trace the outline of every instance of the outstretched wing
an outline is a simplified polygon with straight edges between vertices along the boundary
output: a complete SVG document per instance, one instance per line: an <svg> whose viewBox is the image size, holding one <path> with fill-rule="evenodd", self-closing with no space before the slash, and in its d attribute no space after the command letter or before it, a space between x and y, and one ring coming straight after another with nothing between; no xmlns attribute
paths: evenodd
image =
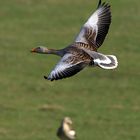
<svg viewBox="0 0 140 140"><path fill-rule="evenodd" d="M45 79L51 80L51 81L60 79L72 76L73 75L74 75L83 69L87 64L82 60L81 60L76 56L72 54L65 54L61 59L54 69L52 71L48 77L46 77L44 76Z"/></svg>
<svg viewBox="0 0 140 140"><path fill-rule="evenodd" d="M81 29L80 33L78 35L75 40L75 42L81 42L97 48L98 49L102 44L103 43L106 36L108 32L111 21L111 15L110 6L109 4L104 2L103 4L101 1L102 0L99 0L99 3L96 11L94 12L83 26Z"/></svg>

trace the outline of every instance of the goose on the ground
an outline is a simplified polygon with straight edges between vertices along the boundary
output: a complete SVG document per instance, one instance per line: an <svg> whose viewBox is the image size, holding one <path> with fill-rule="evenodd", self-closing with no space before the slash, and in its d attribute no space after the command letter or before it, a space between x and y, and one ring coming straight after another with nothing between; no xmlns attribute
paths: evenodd
<svg viewBox="0 0 140 140"><path fill-rule="evenodd" d="M72 129L72 125L73 123L70 117L65 117L62 121L60 126L57 131L57 136L62 140L74 140L76 137L76 133L74 129Z"/></svg>

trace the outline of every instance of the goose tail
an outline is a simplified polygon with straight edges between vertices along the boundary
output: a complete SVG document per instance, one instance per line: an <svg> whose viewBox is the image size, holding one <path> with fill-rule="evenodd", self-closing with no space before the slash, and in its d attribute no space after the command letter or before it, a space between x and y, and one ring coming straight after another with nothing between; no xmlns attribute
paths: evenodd
<svg viewBox="0 0 140 140"><path fill-rule="evenodd" d="M94 60L94 65L97 66L98 66L103 69L113 69L117 68L118 64L118 62L116 56L112 55L105 55L98 53L98 58L97 56Z"/></svg>

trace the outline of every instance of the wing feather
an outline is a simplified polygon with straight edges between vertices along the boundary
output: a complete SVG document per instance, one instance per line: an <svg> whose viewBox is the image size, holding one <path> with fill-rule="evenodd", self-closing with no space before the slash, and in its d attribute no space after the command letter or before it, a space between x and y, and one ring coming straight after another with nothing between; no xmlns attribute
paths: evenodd
<svg viewBox="0 0 140 140"><path fill-rule="evenodd" d="M108 32L110 26L111 20L111 15L110 6L109 4L104 2L105 3L101 3L101 0L100 0L98 6L97 10L94 12L83 26L81 29L80 33L78 35L75 40L75 42L81 42L97 48L99 48L102 44L103 43L106 36Z"/></svg>
<svg viewBox="0 0 140 140"><path fill-rule="evenodd" d="M51 72L48 77L45 77L49 80L51 80L51 81L60 79L72 76L73 75L74 75L80 71L87 65L83 60L79 60L77 57L72 54L65 54L56 66Z"/></svg>

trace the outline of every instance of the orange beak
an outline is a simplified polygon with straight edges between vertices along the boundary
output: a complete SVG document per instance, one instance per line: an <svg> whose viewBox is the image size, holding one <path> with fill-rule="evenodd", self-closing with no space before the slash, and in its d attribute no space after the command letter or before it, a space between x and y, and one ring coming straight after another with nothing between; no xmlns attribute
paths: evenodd
<svg viewBox="0 0 140 140"><path fill-rule="evenodd" d="M34 47L32 50L31 48L31 51L32 53L36 52Z"/></svg>

